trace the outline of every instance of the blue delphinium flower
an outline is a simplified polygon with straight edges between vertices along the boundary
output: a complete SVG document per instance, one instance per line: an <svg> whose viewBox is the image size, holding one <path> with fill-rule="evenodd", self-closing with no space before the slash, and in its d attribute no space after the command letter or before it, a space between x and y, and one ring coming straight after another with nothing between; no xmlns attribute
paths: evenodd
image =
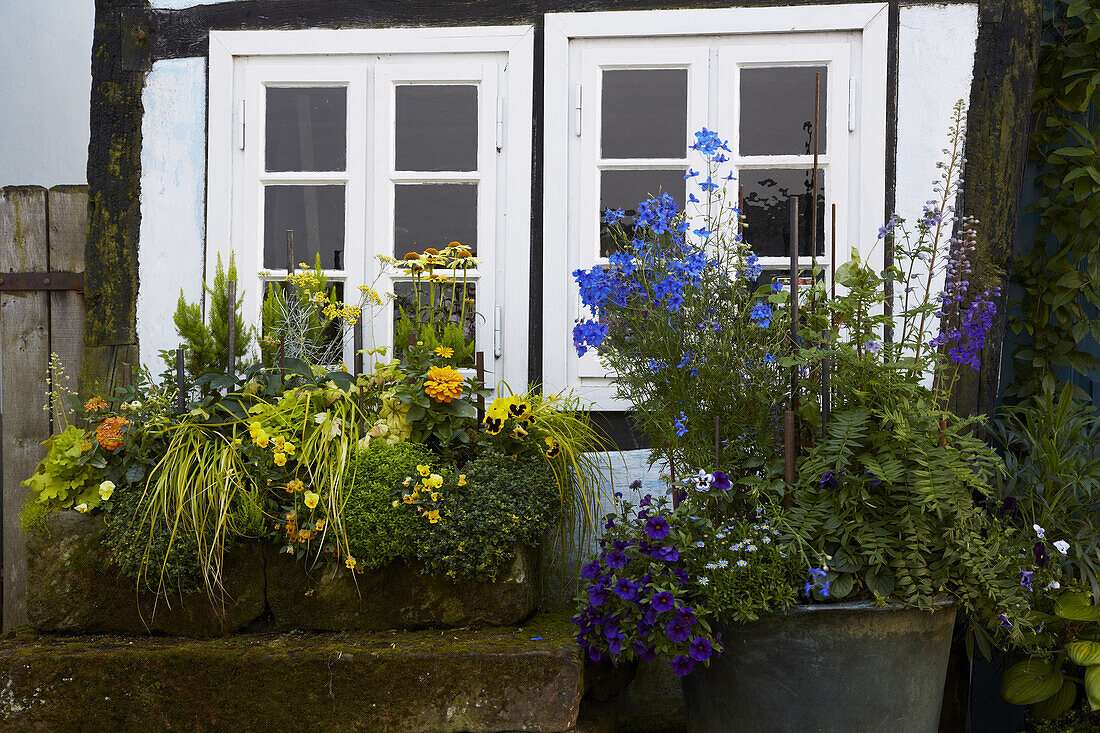
<svg viewBox="0 0 1100 733"><path fill-rule="evenodd" d="M620 208L607 208L604 213L604 221L611 225L619 222L624 218L625 214L624 210Z"/></svg>
<svg viewBox="0 0 1100 733"><path fill-rule="evenodd" d="M749 316L760 328L770 328L773 313L769 305L761 301L757 301L751 310Z"/></svg>
<svg viewBox="0 0 1100 733"><path fill-rule="evenodd" d="M674 426L678 437L685 435L688 431L685 424L687 420L685 413L681 411L678 417L674 418Z"/></svg>
<svg viewBox="0 0 1100 733"><path fill-rule="evenodd" d="M746 268L745 277L751 281L756 281L761 275L763 267L760 263L759 258L753 253L749 253L746 259Z"/></svg>
<svg viewBox="0 0 1100 733"><path fill-rule="evenodd" d="M577 350L578 356L583 356L589 348L598 348L609 333L609 326L589 320L581 322L574 326L573 337L574 345Z"/></svg>

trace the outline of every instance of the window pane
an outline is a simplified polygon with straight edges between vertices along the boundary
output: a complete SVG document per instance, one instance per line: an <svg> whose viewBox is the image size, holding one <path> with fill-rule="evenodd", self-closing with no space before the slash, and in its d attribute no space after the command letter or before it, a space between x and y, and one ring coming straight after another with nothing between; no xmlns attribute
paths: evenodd
<svg viewBox="0 0 1100 733"><path fill-rule="evenodd" d="M675 170L606 170L601 172L600 210L601 220L601 256L606 257L619 249L609 235L607 226L603 222L603 214L608 208L623 209L628 218L622 223L628 230L639 203L667 192L673 198L680 209L684 209L686 184L681 169Z"/></svg>
<svg viewBox="0 0 1100 733"><path fill-rule="evenodd" d="M820 73L820 103L818 152L826 153L826 106L827 67L791 67L786 68L746 68L741 70L740 127L739 149L742 155L812 154L815 86L815 71Z"/></svg>
<svg viewBox="0 0 1100 733"><path fill-rule="evenodd" d="M312 265L320 253L322 268L339 270L344 268L344 215L345 193L342 185L322 186L265 186L264 223L264 250L263 267L273 269L287 269L287 231L292 229L295 265L302 262Z"/></svg>
<svg viewBox="0 0 1100 733"><path fill-rule="evenodd" d="M602 154L604 158L684 158L687 147L687 87L688 73L686 69L646 69L642 70L609 70L603 72L602 113Z"/></svg>
<svg viewBox="0 0 1100 733"><path fill-rule="evenodd" d="M810 214L812 190L812 174L810 170L772 170L740 170L739 178L744 194L745 239L757 256L789 256L790 240L790 197L799 197L799 252L801 256L810 256ZM824 222L825 180L823 171L819 171L818 178L817 255L824 254Z"/></svg>
<svg viewBox="0 0 1100 733"><path fill-rule="evenodd" d="M401 258L408 252L421 252L430 246L440 250L453 240L463 244L476 254L477 220L477 184L403 184L395 186L395 257Z"/></svg>
<svg viewBox="0 0 1100 733"><path fill-rule="evenodd" d="M477 122L478 112L477 87L472 85L399 85L395 89L396 127L396 169L408 171L472 171L477 169Z"/></svg>
<svg viewBox="0 0 1100 733"><path fill-rule="evenodd" d="M449 316L449 321L454 324L462 323L462 337L468 342L474 342L477 322L476 283L458 281L434 286L434 302L430 291L433 287L427 283L420 286L419 306L422 312L431 309L434 305L436 314L445 309ZM394 302L394 358L402 358L408 345L408 335L417 331L410 326L415 320L418 303L414 282L398 281L393 284L393 292L397 296ZM474 354L472 348L463 353L460 349L461 343L448 334L443 345L450 346L456 352L450 363L457 366L473 366Z"/></svg>
<svg viewBox="0 0 1100 733"><path fill-rule="evenodd" d="M283 88L269 87L267 91L266 128L266 171L342 171L346 166L346 87Z"/></svg>

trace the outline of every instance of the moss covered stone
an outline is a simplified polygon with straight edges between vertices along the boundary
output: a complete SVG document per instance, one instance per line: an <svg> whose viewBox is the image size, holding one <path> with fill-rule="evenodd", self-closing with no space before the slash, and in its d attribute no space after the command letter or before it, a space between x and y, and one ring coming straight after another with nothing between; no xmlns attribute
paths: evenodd
<svg viewBox="0 0 1100 733"><path fill-rule="evenodd" d="M477 581L452 582L442 578L422 575L417 565L399 561L380 569L354 575L342 569L335 573L318 571L309 577L289 556L270 550L267 561L268 577L268 603L277 628L320 631L404 629L475 625L507 625L521 623L534 612L539 596L537 552L520 546L511 564L493 582Z"/></svg>
<svg viewBox="0 0 1100 733"><path fill-rule="evenodd" d="M42 632L70 634L112 633L133 635L152 632L199 637L221 635L244 627L262 615L265 609L265 575L260 548L254 545L238 545L227 559L224 575L225 603L212 604L205 593L194 593L157 601L153 593L139 590L135 581L122 575L102 540L106 528L103 518L70 512L62 512L49 518L44 529L33 530L27 537L28 579L28 618L30 625Z"/></svg>
<svg viewBox="0 0 1100 733"><path fill-rule="evenodd" d="M567 620L537 617L526 628L324 635L246 635L210 640L45 637L0 642L0 728L6 731L67 731L230 730L239 733L279 730L357 731L375 733L487 731L571 731L576 721L583 686L581 661Z"/></svg>

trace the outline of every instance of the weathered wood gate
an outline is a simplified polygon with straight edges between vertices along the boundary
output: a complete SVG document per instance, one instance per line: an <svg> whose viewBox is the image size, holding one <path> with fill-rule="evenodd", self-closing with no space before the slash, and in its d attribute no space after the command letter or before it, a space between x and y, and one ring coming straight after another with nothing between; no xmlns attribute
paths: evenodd
<svg viewBox="0 0 1100 733"><path fill-rule="evenodd" d="M49 189L33 186L0 188L0 465L2 480L3 626L4 632L27 621L25 544L18 517L27 491L20 483L32 473L43 454L41 444L61 422L45 408L50 386L48 368L51 353L56 354L73 391L80 391L77 382L81 369L85 308L82 292L88 197L86 186L57 186Z"/></svg>

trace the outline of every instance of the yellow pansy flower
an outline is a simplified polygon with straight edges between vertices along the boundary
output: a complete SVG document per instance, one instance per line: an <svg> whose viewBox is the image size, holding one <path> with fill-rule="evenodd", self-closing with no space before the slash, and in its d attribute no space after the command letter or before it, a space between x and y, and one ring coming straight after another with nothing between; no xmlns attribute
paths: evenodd
<svg viewBox="0 0 1100 733"><path fill-rule="evenodd" d="M423 477L427 477L431 474L431 470L430 466L426 465L418 465L417 468L418 473Z"/></svg>
<svg viewBox="0 0 1100 733"><path fill-rule="evenodd" d="M437 510L428 511L425 516L429 519L430 523L436 523L440 522L440 512Z"/></svg>
<svg viewBox="0 0 1100 733"><path fill-rule="evenodd" d="M357 561L354 557L349 555L345 560L345 564L348 569L355 569L356 565L357 565Z"/></svg>
<svg viewBox="0 0 1100 733"><path fill-rule="evenodd" d="M286 454L281 452L275 452L274 455L274 463L278 466L283 466L286 464L287 458Z"/></svg>
<svg viewBox="0 0 1100 733"><path fill-rule="evenodd" d="M316 508L320 497L317 493L307 490L304 494L304 502L307 507L311 509Z"/></svg>
<svg viewBox="0 0 1100 733"><path fill-rule="evenodd" d="M465 474L460 474L458 480L457 485L461 487L467 485L466 476Z"/></svg>

